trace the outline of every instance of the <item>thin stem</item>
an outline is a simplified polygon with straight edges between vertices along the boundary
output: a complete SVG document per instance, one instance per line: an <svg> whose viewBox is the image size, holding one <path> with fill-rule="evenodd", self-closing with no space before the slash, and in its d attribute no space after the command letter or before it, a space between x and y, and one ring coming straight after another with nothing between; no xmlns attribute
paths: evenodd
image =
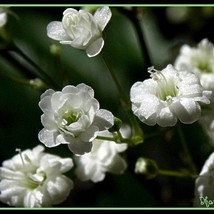
<svg viewBox="0 0 214 214"><path fill-rule="evenodd" d="M96 139L102 140L113 141L119 143L124 142L128 142L131 140L128 138L123 138L120 132L114 133L115 135L112 137L101 136L97 136Z"/></svg>
<svg viewBox="0 0 214 214"><path fill-rule="evenodd" d="M104 54L101 53L101 56L102 60L111 76L113 81L114 82L117 89L121 97L121 100L123 104L126 108L130 108L130 104L129 100L124 92L124 91L121 86L121 85L118 80L116 76L112 70L111 69L107 62L106 58L105 58Z"/></svg>
<svg viewBox="0 0 214 214"><path fill-rule="evenodd" d="M181 127L179 123L178 122L176 126L177 128L177 129L180 139L183 149L183 150L185 154L186 160L190 168L195 175L196 173L197 175L198 171L193 161L188 148L183 132Z"/></svg>
<svg viewBox="0 0 214 214"><path fill-rule="evenodd" d="M101 59L102 57L103 62L107 68L117 88L121 98L121 102L122 106L124 109L128 114L129 119L132 125L133 137L133 139L129 141L132 142L135 146L143 141L143 132L140 126L139 122L134 115L131 109L131 103L129 99L125 93L115 75L112 71L108 65L108 64L103 54L101 54ZM126 141L128 140L126 139L125 139Z"/></svg>
<svg viewBox="0 0 214 214"><path fill-rule="evenodd" d="M115 143L116 139L113 137L99 136L98 136L95 138L101 140L114 141Z"/></svg>
<svg viewBox="0 0 214 214"><path fill-rule="evenodd" d="M12 50L19 54L28 62L37 70L39 76L46 84L51 86L51 87L55 89L59 89L61 88L47 73L40 68L42 67L40 67L31 59L18 47L14 44Z"/></svg>
<svg viewBox="0 0 214 214"><path fill-rule="evenodd" d="M165 170L159 169L158 172L159 174L167 176L183 177L190 177L194 178L198 176L196 175L194 175L187 173L177 171Z"/></svg>
<svg viewBox="0 0 214 214"><path fill-rule="evenodd" d="M3 76L11 80L23 85L31 86L32 88L32 86L29 81L22 79L17 78L14 76L12 76L8 74L1 72L0 71L0 76Z"/></svg>
<svg viewBox="0 0 214 214"><path fill-rule="evenodd" d="M140 19L138 15L138 8L133 7L131 11L126 9L123 7L119 7L118 9L130 20L134 27L136 32L136 34L138 38L139 44L142 54L144 63L146 68L150 67L152 64L151 57L150 59L150 54L147 47L145 40L143 31L140 23Z"/></svg>

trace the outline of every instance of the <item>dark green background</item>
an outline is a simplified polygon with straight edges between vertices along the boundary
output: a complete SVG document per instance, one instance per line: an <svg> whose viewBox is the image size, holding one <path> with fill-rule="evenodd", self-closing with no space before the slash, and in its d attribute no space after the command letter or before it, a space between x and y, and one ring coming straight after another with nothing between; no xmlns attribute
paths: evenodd
<svg viewBox="0 0 214 214"><path fill-rule="evenodd" d="M192 207L192 200L194 196L194 181L189 178L181 178L158 176L151 180L146 180L142 176L134 174L134 166L138 157L142 156L155 159L161 168L176 170L186 167L181 160L182 148L173 128L166 133L173 137L166 141L166 135L154 138L128 150L126 154L128 168L123 175L115 176L108 173L104 181L96 184L89 182L81 182L73 177L73 171L70 175L74 182L74 188L66 201L55 207L188 207ZM46 36L46 25L52 21L61 20L63 11L68 7L39 6L31 7L24 6L16 7L11 6L10 10L14 12L18 18L10 14L6 27L11 36L18 47L53 78L57 82L61 84L63 70L68 76L68 84L76 85L82 83L90 85L94 90L101 107L112 111L115 116L120 118L125 122L129 122L119 102L120 97L108 71L103 63L100 55L93 58L88 58L84 51L78 50L66 45L61 47L61 66L49 50L50 44L57 43ZM23 150L34 147L39 144L38 133L42 128L40 117L42 113L38 105L42 91L19 84L3 76L7 72L22 78L26 78L21 67L18 67L11 62L4 59L0 56L0 82L0 156L1 162L15 155L15 149L19 148ZM194 45L207 37L212 43L214 39L213 29L214 11L213 7L189 7L187 19L180 23L173 22L166 15L167 7L142 7L143 13L141 24L153 63L156 69L162 70L169 63L173 64L175 58L178 54L180 46L185 43ZM104 32L105 43L102 53L106 58L110 67L117 77L125 92L129 97L129 91L133 83L149 77L147 70L148 65L141 52L137 35L133 26L129 19L118 10L118 7L110 7L113 15ZM199 171L207 157L213 150L199 124L195 124L182 126L190 151ZM72 154L65 145L61 145L56 148L46 148L46 151L64 157L68 157ZM153 133L159 130L159 126L149 127L141 124L145 133ZM8 207L1 203L0 207ZM26 66L23 61L22 65Z"/></svg>

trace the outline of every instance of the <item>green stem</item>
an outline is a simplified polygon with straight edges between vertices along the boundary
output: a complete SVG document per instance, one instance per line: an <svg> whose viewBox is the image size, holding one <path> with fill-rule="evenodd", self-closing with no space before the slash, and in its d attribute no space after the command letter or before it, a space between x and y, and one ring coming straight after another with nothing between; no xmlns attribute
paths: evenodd
<svg viewBox="0 0 214 214"><path fill-rule="evenodd" d="M183 132L181 127L179 123L178 122L176 126L177 128L177 129L180 139L183 149L184 153L185 153L186 161L193 173L196 174L198 173L198 171L193 161L189 151L188 148Z"/></svg>
<svg viewBox="0 0 214 214"><path fill-rule="evenodd" d="M23 85L31 86L32 88L32 86L29 81L22 79L17 78L14 76L12 76L8 74L2 72L1 71L0 76L3 76L11 80Z"/></svg>
<svg viewBox="0 0 214 214"><path fill-rule="evenodd" d="M102 140L113 141L119 143L124 142L122 143L128 142L126 143L130 142L130 138L123 138L120 132L114 133L115 135L112 136L114 137L99 136L96 137L96 139Z"/></svg>
<svg viewBox="0 0 214 214"><path fill-rule="evenodd" d="M193 175L188 173L185 173L177 171L165 170L159 169L158 172L160 175L170 176L181 177L190 177L194 178L198 176L197 175Z"/></svg>
<svg viewBox="0 0 214 214"><path fill-rule="evenodd" d="M114 141L115 143L116 139L113 137L99 136L97 136L96 139L101 140Z"/></svg>
<svg viewBox="0 0 214 214"><path fill-rule="evenodd" d="M136 34L138 38L139 44L143 58L144 63L146 68L152 66L152 62L150 56L150 54L148 50L144 36L144 34L140 23L140 19L138 15L138 8L132 7L132 9L131 11L126 9L123 7L119 7L119 10L130 20L134 27L136 32Z"/></svg>
<svg viewBox="0 0 214 214"><path fill-rule="evenodd" d="M124 92L124 91L121 86L121 85L118 80L116 76L108 64L106 59L104 55L104 54L101 53L101 56L102 60L111 76L113 81L114 82L117 89L121 98L121 103L122 101L123 107L127 108L125 109L129 108L128 109L130 108L130 104L129 100Z"/></svg>
<svg viewBox="0 0 214 214"><path fill-rule="evenodd" d="M61 89L61 87L42 69L31 59L18 47L14 44L12 48L12 50L19 54L21 56L28 62L36 69L38 73L37 74L46 84L55 89Z"/></svg>

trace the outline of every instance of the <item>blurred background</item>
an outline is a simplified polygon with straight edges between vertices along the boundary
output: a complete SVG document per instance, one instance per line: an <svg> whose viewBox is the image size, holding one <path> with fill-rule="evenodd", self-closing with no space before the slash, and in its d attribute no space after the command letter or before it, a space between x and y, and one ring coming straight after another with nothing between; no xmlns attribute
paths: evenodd
<svg viewBox="0 0 214 214"><path fill-rule="evenodd" d="M61 45L47 37L46 27L50 21L61 21L63 11L69 7L61 6L36 6L32 7L26 6L15 7L11 6L5 30L7 33L1 31L0 53L0 162L10 158L15 155L15 148L23 150L34 147L40 143L38 139L38 132L43 128L40 119L42 113L38 105L41 93L45 91L12 80L11 77L27 80L36 78L32 67L23 57L7 51L7 41L9 36L14 42L34 63L38 65L60 86L68 84L76 85L80 83L86 83L95 90L95 97L100 103L101 108L107 109L124 122L129 122L120 104L120 97L108 71L100 56L88 58L84 51L78 50L66 45ZM144 6L134 8L138 14L140 26L148 49L148 53L143 52L140 46L135 26L124 11L130 11L131 7L118 6L109 8L112 10L112 17L104 31L105 44L102 53L105 57L111 70L115 73L125 92L129 97L129 91L134 82L150 78L146 68L153 65L158 70L165 68L167 64L173 64L182 44L195 45L205 37L214 42L213 26L214 18L214 7L186 7L182 6L172 7L150 7ZM141 156L153 159L164 169L178 169L185 168L185 164L181 161L182 149L174 129L169 129L158 137L153 138L127 150L125 157L128 163L128 168L123 175L116 175L107 174L105 180L95 184L89 181L82 182L74 178L74 188L66 201L55 207L191 207L194 196L194 180L190 178L183 178L164 176L158 176L150 180L134 173L134 168L137 158ZM213 148L197 122L190 125L182 125L183 130L193 159L199 171ZM68 157L72 154L64 144L55 148L46 148L46 152ZM159 130L158 126L150 127L142 124L142 128L145 133L152 134ZM146 61L146 53L150 56L151 62ZM7 204L0 203L0 207L7 207ZM69 176L73 177L73 172L70 172ZM54 48L57 48L57 55ZM84 6L74 8L79 9Z"/></svg>

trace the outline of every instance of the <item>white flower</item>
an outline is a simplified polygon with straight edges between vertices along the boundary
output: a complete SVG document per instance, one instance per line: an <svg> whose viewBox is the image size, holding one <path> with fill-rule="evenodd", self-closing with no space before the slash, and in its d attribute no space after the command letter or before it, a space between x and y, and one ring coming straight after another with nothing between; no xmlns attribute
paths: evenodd
<svg viewBox="0 0 214 214"><path fill-rule="evenodd" d="M205 162L200 173L195 182L195 191L194 206L198 207L214 207L214 152L208 157L208 158ZM208 205L206 201L209 201L210 199L213 203Z"/></svg>
<svg viewBox="0 0 214 214"><path fill-rule="evenodd" d="M104 180L107 171L108 172L115 174L122 174L127 167L126 161L122 158L119 154L127 149L127 144L125 143L115 143L114 141L102 140L95 139L93 142L93 146L91 152L83 155L81 156L75 156L74 159L77 165L76 171L75 171L78 178L83 181L90 180L94 182L95 183ZM101 136L112 137L112 133L108 132L109 131L105 131L103 132L102 132Z"/></svg>
<svg viewBox="0 0 214 214"><path fill-rule="evenodd" d="M44 146L39 145L32 149L33 150L28 149L16 155L9 160L7 160L2 163L2 167L0 167L0 200L5 203L11 206L20 207L50 207L51 205L58 204L64 201L70 193L70 191L73 187L73 182L69 178L62 174L70 170L73 166L73 162L71 158L62 158L56 155L54 155L43 152Z"/></svg>
<svg viewBox="0 0 214 214"><path fill-rule="evenodd" d="M200 80L201 83L204 88L207 89L214 91L214 47L212 43L207 39L206 38L202 40L201 40L196 47L191 47L188 45L183 45L180 50L180 53L176 59L174 64L176 69L187 70L191 71L195 73L199 76Z"/></svg>
<svg viewBox="0 0 214 214"><path fill-rule="evenodd" d="M168 65L166 68L161 71L157 71L152 68L149 68L149 72L151 73L151 79L144 80L143 82L136 82L131 88L130 92L130 96L132 104L132 109L134 114L143 122L148 125L153 125L157 124L163 127L170 126L174 126L177 122L178 118L182 123L188 124L192 123L198 120L201 114L201 108L198 102L201 102L206 104L210 103L209 99L212 92L210 91L205 91L200 84L199 79L195 74L184 70L177 71L172 65Z"/></svg>
<svg viewBox="0 0 214 214"><path fill-rule="evenodd" d="M0 7L0 28L4 26L6 24L7 20L7 13L8 7Z"/></svg>
<svg viewBox="0 0 214 214"><path fill-rule="evenodd" d="M76 86L69 85L63 88L62 91L56 91L49 89L41 95L41 100L39 103L40 108L44 113L41 117L41 121L44 127L39 133L39 140L43 143L48 147L53 147L57 146L61 144L68 144L69 149L74 153L81 155L85 153L90 152L92 146L92 142L96 137L98 132L109 128L113 125L114 121L114 117L112 113L99 107L99 103L94 97L94 90L90 87L82 83Z"/></svg>
<svg viewBox="0 0 214 214"><path fill-rule="evenodd" d="M99 54L104 45L104 41L102 37L102 32L111 18L111 11L107 5L96 10L95 14L93 15L85 10L80 10L78 11L72 8L69 8L64 11L63 14L62 22L58 21L54 21L49 23L47 27L47 33L48 37L58 41L62 44L66 44L78 49L86 50L86 52L89 57L93 57Z"/></svg>

